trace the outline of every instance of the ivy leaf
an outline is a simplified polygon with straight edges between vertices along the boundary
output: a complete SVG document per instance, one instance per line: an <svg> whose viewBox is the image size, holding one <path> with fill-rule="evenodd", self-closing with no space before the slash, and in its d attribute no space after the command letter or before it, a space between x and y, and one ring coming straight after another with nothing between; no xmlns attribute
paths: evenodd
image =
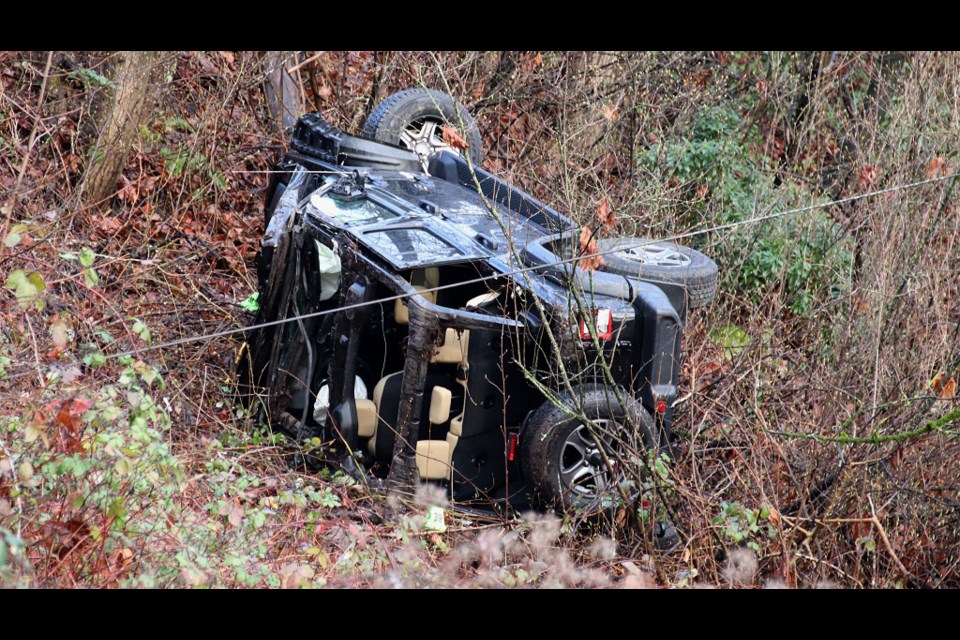
<svg viewBox="0 0 960 640"><path fill-rule="evenodd" d="M96 255L90 248L84 247L79 251L78 257L80 262L83 267L88 268L92 266L95 260Z"/></svg>
<svg viewBox="0 0 960 640"><path fill-rule="evenodd" d="M729 359L733 359L745 350L751 344L751 339L748 333L739 327L731 323L717 326L710 331L710 338L722 347L724 356Z"/></svg>
<svg viewBox="0 0 960 640"><path fill-rule="evenodd" d="M96 368L104 365L107 360L106 356L98 350L97 351L93 351L85 355L82 360L86 365L92 368Z"/></svg>
<svg viewBox="0 0 960 640"><path fill-rule="evenodd" d="M6 288L14 291L16 298L21 309L27 309L32 305L38 310L44 309L45 301L39 296L46 288L42 276L36 271L27 274L23 270L17 269L10 274L5 283Z"/></svg>
<svg viewBox="0 0 960 640"><path fill-rule="evenodd" d="M136 320L133 325L132 330L137 335L145 342L150 342L151 337L151 333L148 327L140 320Z"/></svg>
<svg viewBox="0 0 960 640"><path fill-rule="evenodd" d="M16 290L26 279L26 275L23 270L17 269L10 273L5 283L6 288L13 290Z"/></svg>
<svg viewBox="0 0 960 640"><path fill-rule="evenodd" d="M119 476L124 476L130 473L131 467L130 462L126 458L120 457L116 462L114 466L115 471Z"/></svg>
<svg viewBox="0 0 960 640"><path fill-rule="evenodd" d="M91 268L86 268L83 273L84 275L84 280L87 285L92 288L98 285L100 281L99 276L95 269Z"/></svg>
<svg viewBox="0 0 960 640"><path fill-rule="evenodd" d="M7 248L12 248L18 245L23 237L24 232L27 231L27 226L23 224L18 224L13 226L4 239L4 246Z"/></svg>

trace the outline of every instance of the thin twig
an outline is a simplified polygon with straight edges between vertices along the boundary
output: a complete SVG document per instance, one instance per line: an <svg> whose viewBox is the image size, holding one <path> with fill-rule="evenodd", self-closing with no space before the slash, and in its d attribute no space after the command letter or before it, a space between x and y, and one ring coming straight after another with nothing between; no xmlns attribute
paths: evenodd
<svg viewBox="0 0 960 640"><path fill-rule="evenodd" d="M888 537L877 515L871 498L867 495L867 500L870 505L872 516L871 521L876 528L881 539L886 549L897 566L904 576L904 577L916 579L914 575L906 569L896 553L893 549Z"/></svg>
<svg viewBox="0 0 960 640"><path fill-rule="evenodd" d="M287 73L291 75L299 70L308 64L317 60L326 52L324 51L320 51L314 55L291 67L287 69Z"/></svg>

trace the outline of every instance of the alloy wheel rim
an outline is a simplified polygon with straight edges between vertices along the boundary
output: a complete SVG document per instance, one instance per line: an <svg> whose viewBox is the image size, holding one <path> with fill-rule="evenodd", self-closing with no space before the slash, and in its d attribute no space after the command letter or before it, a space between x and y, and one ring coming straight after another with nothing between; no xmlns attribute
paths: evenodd
<svg viewBox="0 0 960 640"><path fill-rule="evenodd" d="M559 471L560 481L565 490L584 499L593 500L609 494L616 484L611 481L610 474L604 458L604 453L597 447L597 443L590 433L590 428L594 430L608 457L613 449L613 434L618 425L615 421L607 419L599 419L593 421L591 426L580 424L565 439L560 449ZM618 463L617 459L609 459L614 472Z"/></svg>
<svg viewBox="0 0 960 640"><path fill-rule="evenodd" d="M428 117L415 120L406 126L400 134L400 140L402 145L418 154L422 158L427 158L441 151L452 150L452 147L444 142L442 136L442 130L443 122L437 119Z"/></svg>
<svg viewBox="0 0 960 640"><path fill-rule="evenodd" d="M647 244L640 244L617 251L616 255L636 263L649 266L672 267L676 268L689 266L691 262L690 258L682 253L677 247L662 243L651 243Z"/></svg>

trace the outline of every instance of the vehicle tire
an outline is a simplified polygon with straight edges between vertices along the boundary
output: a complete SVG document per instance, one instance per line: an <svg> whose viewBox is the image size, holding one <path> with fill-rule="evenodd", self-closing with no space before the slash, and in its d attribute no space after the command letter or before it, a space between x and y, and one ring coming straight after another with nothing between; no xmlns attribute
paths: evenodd
<svg viewBox="0 0 960 640"><path fill-rule="evenodd" d="M607 238L596 241L605 262L604 271L621 275L683 285L687 289L689 308L697 308L708 305L716 295L718 280L718 269L714 261L699 251L669 241L659 241L643 238Z"/></svg>
<svg viewBox="0 0 960 640"><path fill-rule="evenodd" d="M618 486L622 486L633 502L641 496L635 482L636 473L629 472L623 465L629 450L641 453L659 450L659 432L651 415L624 391L620 394L626 404L621 404L614 393L603 386L592 385L583 388L578 398L585 414L591 421L611 463L608 469L587 425L547 401L529 416L521 437L521 465L525 478L531 483L535 497L546 506L552 506L560 513L573 511L583 516L610 514L624 504ZM668 520L655 527L655 544L660 549L672 547L678 538L675 527ZM576 403L564 393L560 400L573 407ZM629 421L638 427L635 435L628 432ZM609 472L611 468L618 477L611 481ZM619 464L623 474L616 473Z"/></svg>
<svg viewBox="0 0 960 640"><path fill-rule="evenodd" d="M460 130L469 147L461 153L468 153L473 164L479 167L482 161L481 138L476 121L463 105L445 93L429 89L415 88L393 94L378 105L370 114L363 127L363 134L375 140L413 150L424 158L443 150L453 150L443 141L440 127L446 123Z"/></svg>

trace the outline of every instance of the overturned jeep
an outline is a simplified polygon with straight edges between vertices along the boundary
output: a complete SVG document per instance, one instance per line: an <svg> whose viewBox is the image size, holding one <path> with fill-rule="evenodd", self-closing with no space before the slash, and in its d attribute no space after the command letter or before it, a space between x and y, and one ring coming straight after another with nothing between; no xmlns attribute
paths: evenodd
<svg viewBox="0 0 960 640"><path fill-rule="evenodd" d="M606 263L598 270L584 269L580 228L570 219L480 168L479 140L474 119L446 93L416 89L395 94L373 111L361 136L348 135L311 113L297 122L288 154L275 167L266 197L266 226L259 266L261 305L240 374L257 398L264 421L298 439L329 441L340 462L355 473L409 486L421 479L441 483L456 504L534 505L595 514L617 508L655 521L648 467L669 440L678 378L681 336L687 310L710 303L716 290L717 268L705 255L683 246L639 238L599 239L597 246ZM448 144L447 125L457 128L462 154Z"/></svg>

